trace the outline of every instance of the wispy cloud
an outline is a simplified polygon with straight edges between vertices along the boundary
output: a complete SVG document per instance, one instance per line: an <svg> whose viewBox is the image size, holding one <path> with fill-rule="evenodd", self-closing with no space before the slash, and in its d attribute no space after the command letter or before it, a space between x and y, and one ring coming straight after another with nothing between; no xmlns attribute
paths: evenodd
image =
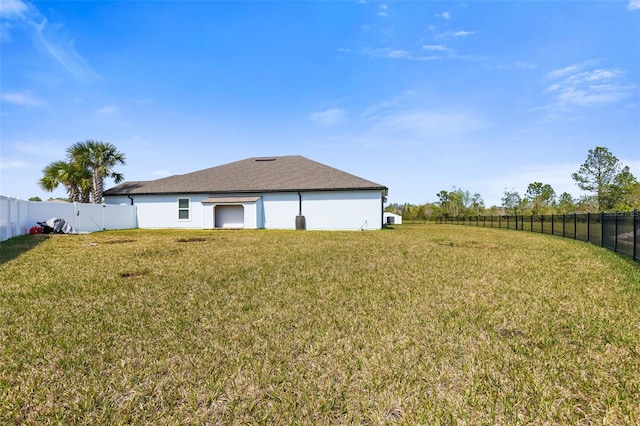
<svg viewBox="0 0 640 426"><path fill-rule="evenodd" d="M0 3L0 41L4 43L12 42L11 32L15 26L26 20L29 14L34 8L29 6L28 4L20 0L2 0Z"/></svg>
<svg viewBox="0 0 640 426"><path fill-rule="evenodd" d="M545 90L552 95L552 109L566 109L576 106L602 106L617 103L632 96L637 87L633 85L625 84L622 80L625 73L621 70L612 68L586 69L585 64L575 64L549 73L544 77L552 83Z"/></svg>
<svg viewBox="0 0 640 426"><path fill-rule="evenodd" d="M461 38L465 38L472 35L476 33L477 32L473 31L460 30L458 31L448 31L441 33L437 34L434 39L442 39Z"/></svg>
<svg viewBox="0 0 640 426"><path fill-rule="evenodd" d="M28 4L20 0L4 0L0 2L0 18L11 19L22 19L29 8Z"/></svg>
<svg viewBox="0 0 640 426"><path fill-rule="evenodd" d="M402 49L382 48L372 49L374 48L367 48L360 51L363 55L375 58L402 59L404 60L423 61L443 59L439 56L427 56L417 55L407 50Z"/></svg>
<svg viewBox="0 0 640 426"><path fill-rule="evenodd" d="M472 113L466 111L456 110L434 110L417 108L415 109L395 111L385 115L371 118L374 128L387 133L397 133L404 134L409 137L416 137L421 138L455 136L470 133L481 129L487 126L486 121Z"/></svg>
<svg viewBox="0 0 640 426"><path fill-rule="evenodd" d="M366 108L360 115L365 118L372 118L379 117L390 114L392 112L398 109L400 105L406 105L414 101L414 98L418 97L418 93L412 90L407 90L389 99L382 100Z"/></svg>
<svg viewBox="0 0 640 426"><path fill-rule="evenodd" d="M628 7L629 10L640 10L640 0L630 0Z"/></svg>
<svg viewBox="0 0 640 426"><path fill-rule="evenodd" d="M379 48L375 49L367 48L362 51L365 55L375 57L382 57L394 59L407 59L412 56L410 52L406 50L400 49L383 48Z"/></svg>
<svg viewBox="0 0 640 426"><path fill-rule="evenodd" d="M18 169L22 169L26 167L26 163L23 162L18 160L3 160L1 161L0 162L0 170Z"/></svg>
<svg viewBox="0 0 640 426"><path fill-rule="evenodd" d="M475 31L471 31L459 30L461 31L454 32L453 35L455 37L467 37L467 36L475 34Z"/></svg>
<svg viewBox="0 0 640 426"><path fill-rule="evenodd" d="M380 5L378 9L377 15L383 17L388 17L388 5L383 3L383 4Z"/></svg>
<svg viewBox="0 0 640 426"><path fill-rule="evenodd" d="M106 105L95 110L95 114L97 115L104 116L112 115L117 112L117 108L115 106L111 105Z"/></svg>
<svg viewBox="0 0 640 426"><path fill-rule="evenodd" d="M31 22L34 32L34 38L37 45L60 65L77 80L83 82L87 82L92 81L98 78L98 74L94 71L86 61L83 56L79 54L75 48L73 39L68 39L58 33L59 26L55 26L49 25L47 19L45 18L39 23Z"/></svg>
<svg viewBox="0 0 640 426"><path fill-rule="evenodd" d="M443 52L450 51L451 49L444 45L440 44L436 45L423 45L422 48L429 51L436 51Z"/></svg>
<svg viewBox="0 0 640 426"><path fill-rule="evenodd" d="M44 101L28 92L4 92L0 94L0 99L5 102L16 105L26 107L33 107L41 105L45 102Z"/></svg>
<svg viewBox="0 0 640 426"><path fill-rule="evenodd" d="M170 172L166 170L162 169L160 170L156 170L152 172L153 175L159 177L166 177L171 175L171 172Z"/></svg>
<svg viewBox="0 0 640 426"><path fill-rule="evenodd" d="M11 39L9 32L14 24L24 26L32 33L32 37L37 47L41 49L48 57L52 59L70 74L78 81L87 82L97 79L98 75L76 49L74 45L74 40L61 32L62 24L50 24L45 16L32 4L19 0L1 0L0 5L0 18L2 18L2 32L0 36L4 42Z"/></svg>
<svg viewBox="0 0 640 426"><path fill-rule="evenodd" d="M451 19L451 15L450 12L446 11L440 14L436 14L435 16L446 20L450 20Z"/></svg>
<svg viewBox="0 0 640 426"><path fill-rule="evenodd" d="M344 122L347 120L347 115L345 111L341 109L334 108L318 112L311 113L309 116L310 120L315 123L322 126L327 127L335 126Z"/></svg>

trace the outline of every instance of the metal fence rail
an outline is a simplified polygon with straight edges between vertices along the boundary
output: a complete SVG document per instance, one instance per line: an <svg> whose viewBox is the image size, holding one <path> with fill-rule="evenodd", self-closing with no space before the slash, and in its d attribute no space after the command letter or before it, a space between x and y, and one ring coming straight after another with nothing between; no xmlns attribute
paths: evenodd
<svg viewBox="0 0 640 426"><path fill-rule="evenodd" d="M631 212L597 213L550 215L517 215L458 217L440 217L436 218L437 223L475 226L519 230L542 233L588 242L605 247L617 253L631 257L635 262L640 262L640 212L638 210Z"/></svg>

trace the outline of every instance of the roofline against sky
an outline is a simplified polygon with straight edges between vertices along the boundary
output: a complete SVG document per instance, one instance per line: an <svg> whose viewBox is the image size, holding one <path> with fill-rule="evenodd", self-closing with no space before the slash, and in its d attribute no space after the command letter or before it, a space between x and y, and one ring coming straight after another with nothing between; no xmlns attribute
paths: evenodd
<svg viewBox="0 0 640 426"><path fill-rule="evenodd" d="M211 194L244 194L246 195L253 194L257 195L267 193L285 193L324 192L347 191L382 191L386 197L388 193L388 188L383 186L379 186L375 187L364 187L356 188L352 187L344 188L317 188L295 189L265 190L258 191L254 190L237 190L215 191L208 192L204 191L159 192L143 192L139 193L129 192L124 192L106 193L110 190L105 191L104 197L113 196L125 196L158 195L207 195L211 196Z"/></svg>

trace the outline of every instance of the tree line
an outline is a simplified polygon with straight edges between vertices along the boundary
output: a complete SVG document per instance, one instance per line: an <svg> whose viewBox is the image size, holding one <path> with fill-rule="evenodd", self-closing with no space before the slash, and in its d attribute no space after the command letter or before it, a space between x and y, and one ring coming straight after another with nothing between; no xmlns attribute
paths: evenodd
<svg viewBox="0 0 640 426"><path fill-rule="evenodd" d="M551 185L540 182L533 182L528 185L526 192L522 195L513 188L509 189L505 188L500 206L487 207L479 193L473 193L454 187L451 191L443 190L436 194L438 201L421 205L392 203L384 209L402 215L405 220L427 220L437 217L470 217L482 215L519 215L562 214L617 211L624 212L640 209L640 184L637 179L630 171L629 166L624 166L606 147L597 147L588 151L587 159L572 176L578 187L589 194L576 199L568 192L558 195Z"/></svg>
<svg viewBox="0 0 640 426"><path fill-rule="evenodd" d="M62 185L67 190L68 200L72 202L93 203L102 203L104 188L104 179L113 178L116 184L124 181L124 175L113 170L116 165L125 165L125 154L119 152L113 144L101 141L87 140L75 143L66 150L67 159L52 162L43 169L43 176L38 182L41 188L50 192Z"/></svg>

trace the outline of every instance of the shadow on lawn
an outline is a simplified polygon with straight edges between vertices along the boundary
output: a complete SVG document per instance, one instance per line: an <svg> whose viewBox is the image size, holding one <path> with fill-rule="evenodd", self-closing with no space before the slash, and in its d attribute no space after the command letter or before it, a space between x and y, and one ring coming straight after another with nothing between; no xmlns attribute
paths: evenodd
<svg viewBox="0 0 640 426"><path fill-rule="evenodd" d="M34 248L50 237L47 235L39 234L37 235L25 235L14 237L8 240L0 242L0 266L14 259L24 253Z"/></svg>

